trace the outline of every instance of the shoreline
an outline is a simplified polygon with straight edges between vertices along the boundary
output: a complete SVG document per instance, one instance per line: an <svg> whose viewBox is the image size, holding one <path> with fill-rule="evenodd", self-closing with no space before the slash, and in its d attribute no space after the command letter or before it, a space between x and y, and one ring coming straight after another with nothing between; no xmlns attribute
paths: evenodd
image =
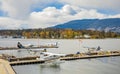
<svg viewBox="0 0 120 74"><path fill-rule="evenodd" d="M120 38L0 38L1 39L14 39L12 40L17 39L41 39L45 40L43 39L48 40L46 39L53 40L69 40L76 39L74 40L81 39L85 39L85 40L89 39L93 40L91 39L97 39L95 40L102 39L120 39Z"/></svg>

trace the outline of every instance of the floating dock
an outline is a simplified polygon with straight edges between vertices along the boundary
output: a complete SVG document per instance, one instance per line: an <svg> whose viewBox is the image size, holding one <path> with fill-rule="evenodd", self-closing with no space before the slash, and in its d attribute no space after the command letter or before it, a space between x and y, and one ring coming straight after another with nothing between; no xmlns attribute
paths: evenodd
<svg viewBox="0 0 120 74"><path fill-rule="evenodd" d="M83 59L97 58L106 57L116 56L120 56L120 51L101 51L97 52L93 52L87 53L71 54L67 54L66 56L62 57L60 57L60 60L65 60L69 61L70 60ZM47 61L49 60L42 60L38 59L41 57L37 56L27 57L16 58L15 56L11 56L10 55L11 59L8 59L9 63L11 66L20 65L36 64L42 64L46 62ZM0 56L0 58L6 59L2 56ZM8 55L7 56L8 58Z"/></svg>
<svg viewBox="0 0 120 74"><path fill-rule="evenodd" d="M58 48L58 46L53 46L55 45L51 46L43 46L31 47L20 48L16 47L0 47L0 50L13 50L26 49L33 49L46 48Z"/></svg>
<svg viewBox="0 0 120 74"><path fill-rule="evenodd" d="M21 57L17 58L14 56L9 55L5 54L1 54L3 55L0 55L0 59L2 59L8 61L11 66L20 65L34 64L41 64L45 62L44 60L36 60L40 58L40 56L35 56L23 57L19 58Z"/></svg>
<svg viewBox="0 0 120 74"><path fill-rule="evenodd" d="M18 61L10 62L10 64L11 66L22 65L35 64L42 64L46 62L42 60L26 60L24 61Z"/></svg>
<svg viewBox="0 0 120 74"><path fill-rule="evenodd" d="M14 56L7 55L3 54L4 55L0 55L0 74L16 74L16 73L12 67L12 66L21 65L36 64L43 64L49 60L42 60L38 59L41 57L37 56L25 57L17 58ZM60 60L68 60L66 61L81 59L85 59L98 58L107 57L116 56L120 56L120 51L101 51L97 52L93 52L87 53L71 54L67 54L66 56L62 57L60 57ZM10 57L10 59L7 58Z"/></svg>
<svg viewBox="0 0 120 74"><path fill-rule="evenodd" d="M11 62L18 61L22 61L29 60L27 61L32 60L36 60L36 59L41 57L39 56L32 56L30 57L26 57L16 58L12 58L8 60Z"/></svg>
<svg viewBox="0 0 120 74"><path fill-rule="evenodd" d="M62 57L61 60L72 60L81 59L85 59L96 58L109 57L116 56L120 56L120 51L102 51L98 52L87 53L73 54L69 55L65 57Z"/></svg>

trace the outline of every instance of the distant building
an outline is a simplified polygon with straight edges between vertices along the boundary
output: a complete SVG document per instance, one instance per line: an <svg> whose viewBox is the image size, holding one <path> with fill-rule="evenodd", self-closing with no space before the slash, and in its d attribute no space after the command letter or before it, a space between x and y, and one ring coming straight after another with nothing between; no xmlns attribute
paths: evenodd
<svg viewBox="0 0 120 74"><path fill-rule="evenodd" d="M91 38L91 36L87 34L84 34L83 37L87 39Z"/></svg>
<svg viewBox="0 0 120 74"><path fill-rule="evenodd" d="M12 36L12 38L22 38L22 36L20 35L14 35L16 36Z"/></svg>

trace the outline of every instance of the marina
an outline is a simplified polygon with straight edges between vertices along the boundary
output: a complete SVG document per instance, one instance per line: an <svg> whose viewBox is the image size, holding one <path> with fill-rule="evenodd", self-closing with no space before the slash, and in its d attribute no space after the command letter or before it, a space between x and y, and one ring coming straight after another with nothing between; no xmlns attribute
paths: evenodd
<svg viewBox="0 0 120 74"><path fill-rule="evenodd" d="M30 49L28 52L28 49L23 49L22 47L22 49L6 50L8 49L4 50L1 50L0 53L0 59L7 61L12 71L16 71L13 73L20 74L18 73L23 74L29 73L31 74L33 73L32 70L34 70L38 72L35 74L39 74L39 68L37 69L35 69L36 67L37 66L43 69L44 71L44 67L48 69L48 70L53 68L54 70L54 68L48 65L49 66L44 66L47 65L46 62L51 63L54 61L50 60L45 59L47 60L44 59L42 60L39 58L43 58L40 55L41 52L39 51L42 49ZM60 61L65 61L65 63L61 64L60 65L62 69L64 69L63 67L67 68L67 66L70 67L68 66L78 67L77 64L79 65L83 65L81 64L88 66L86 65L90 63L90 60L88 63L84 64L84 62L81 61L86 61L87 63L87 60L102 59L108 59L104 57L106 57L110 58L112 58L110 59L115 58L119 60L120 52L120 50L116 50L116 48L112 48L112 50L110 50L106 49L106 48L99 51L93 51L89 52L88 50L83 52L80 49L80 52L77 48L79 47L82 48L79 46L72 49L69 49L70 50L74 50L74 52L72 51L66 51L69 53L65 53L63 50L61 51L60 52L61 48L62 47L65 51L69 48L72 48L72 46L70 46L67 48L65 48L63 47L64 45L65 42L62 44L62 41L61 43L62 45L59 45L59 48L54 48L50 49L48 48L46 53L54 53L53 55L61 54L63 52L63 54L61 55L66 54L63 56L61 56L59 57ZM30 72L24 71L25 70L23 69L27 70L28 70L30 66L36 66L30 69L31 70ZM0 65L3 71L5 71L5 72L1 74L5 74L6 70L3 66L4 65ZM76 40L70 40L71 43L74 47L74 42L72 42ZM84 41L82 45L81 43L81 47L84 43L85 44L86 41ZM20 52L17 50L26 50L24 51L20 51ZM79 69L84 69L84 67L80 68L79 66ZM113 72L117 74L119 72ZM102 45L101 43L101 47L104 48ZM82 62L83 63L76 63L78 62ZM83 48L85 51L86 49L85 47L85 49ZM76 66L72 65L75 64ZM94 67L94 64L90 64L93 65ZM98 66L100 65L98 64L97 64ZM37 52L35 53L32 52ZM67 45L69 45L68 43ZM20 70L21 70L20 72L19 70ZM43 72L42 74L44 74ZM64 72L63 74L65 74ZM78 72L77 74L79 74ZM119 64L118 65L119 67ZM63 66L64 65L66 66ZM25 67L27 68L24 68ZM41 72L41 69L40 70ZM23 73L22 71L23 70Z"/></svg>
<svg viewBox="0 0 120 74"><path fill-rule="evenodd" d="M16 74L13 68L11 67L13 66L22 65L37 64L43 64L47 61L51 61L49 60L41 60L37 59L41 57L39 56L25 57L19 58L15 58L15 56L13 57L9 56L11 55L6 55L5 57L5 53L4 55L0 55L0 66L1 70L0 73L3 74L7 74L5 73L12 74ZM87 54L89 53L85 53L73 54L67 54L66 56L62 57L60 57L60 60L66 60L67 61L79 59L89 59L94 58L109 57L116 56L120 56L120 51L103 51L99 52L94 52ZM8 61L8 57L12 57L9 59Z"/></svg>
<svg viewBox="0 0 120 74"><path fill-rule="evenodd" d="M99 58L106 57L119 56L120 56L120 51L101 51L97 52L92 52L88 54L89 53L85 53L73 54L66 54L66 56L64 56L60 57L60 60L65 60L69 61L67 60L71 61L69 60L83 59ZM12 58L11 58L8 60L11 66L20 65L33 64L41 64L46 62L47 61L49 60L41 60L37 59L41 57L39 56L31 56L33 57L28 57L14 58L16 57ZM7 57L11 57L12 56L8 56L8 54L6 58L3 56L0 57L2 58L7 59Z"/></svg>
<svg viewBox="0 0 120 74"><path fill-rule="evenodd" d="M0 0L0 74L120 74L120 7L120 0L64 0Z"/></svg>

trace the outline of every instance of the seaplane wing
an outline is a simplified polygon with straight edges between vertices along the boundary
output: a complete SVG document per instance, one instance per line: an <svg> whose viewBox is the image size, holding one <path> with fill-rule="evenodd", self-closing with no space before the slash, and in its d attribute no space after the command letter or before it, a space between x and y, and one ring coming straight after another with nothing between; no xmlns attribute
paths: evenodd
<svg viewBox="0 0 120 74"><path fill-rule="evenodd" d="M25 48L31 48L35 46L36 45L29 44L28 45L24 45Z"/></svg>
<svg viewBox="0 0 120 74"><path fill-rule="evenodd" d="M66 56L66 54L59 54L46 52L42 52L39 54L43 54L49 56L60 56L58 57Z"/></svg>

